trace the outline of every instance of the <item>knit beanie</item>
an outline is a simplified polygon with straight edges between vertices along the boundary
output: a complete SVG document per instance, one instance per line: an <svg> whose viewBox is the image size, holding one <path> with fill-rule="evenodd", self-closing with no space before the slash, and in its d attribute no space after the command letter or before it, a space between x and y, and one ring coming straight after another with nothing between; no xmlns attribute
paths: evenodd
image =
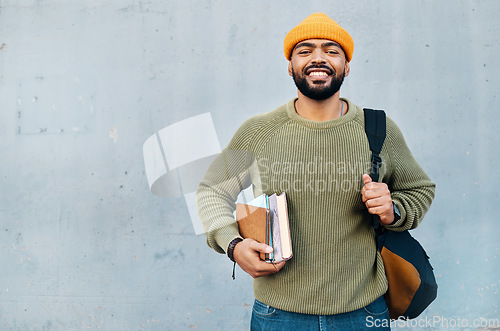
<svg viewBox="0 0 500 331"><path fill-rule="evenodd" d="M346 56L348 62L351 60L354 46L353 40L349 33L333 20L324 13L315 13L309 16L287 34L284 40L284 50L285 56L290 62L292 52L296 44L307 39L327 39L337 42L342 48Z"/></svg>

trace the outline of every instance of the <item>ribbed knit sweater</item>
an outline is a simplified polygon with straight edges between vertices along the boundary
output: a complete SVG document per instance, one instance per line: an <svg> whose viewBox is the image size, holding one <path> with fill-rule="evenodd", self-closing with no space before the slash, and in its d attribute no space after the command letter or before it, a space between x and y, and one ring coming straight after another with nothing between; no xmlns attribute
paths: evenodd
<svg viewBox="0 0 500 331"><path fill-rule="evenodd" d="M253 183L254 195L286 192L293 252L293 256L280 271L270 276L254 279L254 295L259 301L282 310L311 314L334 314L352 311L365 306L386 292L387 282L380 254L376 250L375 235L367 210L361 198L362 175L369 172L371 154L364 128L363 110L348 100L342 99L348 103L348 113L337 119L317 122L306 119L296 113L293 100L271 112L253 117L240 127L228 145L212 164L200 184L197 194L198 211L206 232L208 245L220 253L224 253L232 239L240 237L233 213L236 198L242 189ZM401 212L401 219L387 229L399 231L416 227L428 209L434 196L434 185L411 154L400 131L393 121L387 118L387 136L381 154L383 165L380 171L380 180L388 184L394 202Z"/></svg>

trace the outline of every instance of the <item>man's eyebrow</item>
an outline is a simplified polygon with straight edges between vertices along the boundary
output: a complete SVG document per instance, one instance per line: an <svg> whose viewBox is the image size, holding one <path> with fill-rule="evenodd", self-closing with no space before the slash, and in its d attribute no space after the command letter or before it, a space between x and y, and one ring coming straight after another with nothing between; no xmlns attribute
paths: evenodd
<svg viewBox="0 0 500 331"><path fill-rule="evenodd" d="M333 46L337 47L341 47L340 44L336 43L337 42L329 41L331 42L326 42L321 45L324 49L324 47L329 47Z"/></svg>
<svg viewBox="0 0 500 331"><path fill-rule="evenodd" d="M316 46L312 43L308 42L302 42L298 43L295 47L295 48L304 47L314 47Z"/></svg>

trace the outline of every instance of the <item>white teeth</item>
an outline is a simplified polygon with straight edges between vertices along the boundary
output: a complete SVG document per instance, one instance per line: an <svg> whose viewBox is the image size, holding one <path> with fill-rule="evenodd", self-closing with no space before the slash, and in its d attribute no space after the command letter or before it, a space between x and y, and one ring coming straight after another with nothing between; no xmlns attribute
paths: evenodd
<svg viewBox="0 0 500 331"><path fill-rule="evenodd" d="M308 75L313 76L327 76L327 73L323 72L312 72Z"/></svg>

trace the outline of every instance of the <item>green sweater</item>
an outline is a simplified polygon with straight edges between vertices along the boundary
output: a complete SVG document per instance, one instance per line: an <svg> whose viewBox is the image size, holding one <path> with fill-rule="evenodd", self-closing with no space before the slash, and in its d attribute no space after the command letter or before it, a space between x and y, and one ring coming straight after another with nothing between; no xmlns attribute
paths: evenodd
<svg viewBox="0 0 500 331"><path fill-rule="evenodd" d="M293 100L268 113L249 118L238 130L227 147L213 162L200 184L197 194L198 211L206 232L208 245L223 254L232 240L240 235L233 214L236 198L241 190L253 184L254 195L286 192L292 242L293 256L277 274L254 279L254 295L259 301L282 310L311 314L336 314L355 310L365 306L386 292L387 282L380 254L376 250L375 235L365 206L361 199L362 175L369 172L371 154L364 128L364 110L344 98L348 105L348 112L342 118L319 122L306 119L296 114ZM387 135L381 155L383 162L379 179L388 184L394 202L401 212L401 219L395 224L386 228L396 231L414 228L419 224L429 207L434 196L434 185L411 154L400 131L393 121L387 118Z"/></svg>

